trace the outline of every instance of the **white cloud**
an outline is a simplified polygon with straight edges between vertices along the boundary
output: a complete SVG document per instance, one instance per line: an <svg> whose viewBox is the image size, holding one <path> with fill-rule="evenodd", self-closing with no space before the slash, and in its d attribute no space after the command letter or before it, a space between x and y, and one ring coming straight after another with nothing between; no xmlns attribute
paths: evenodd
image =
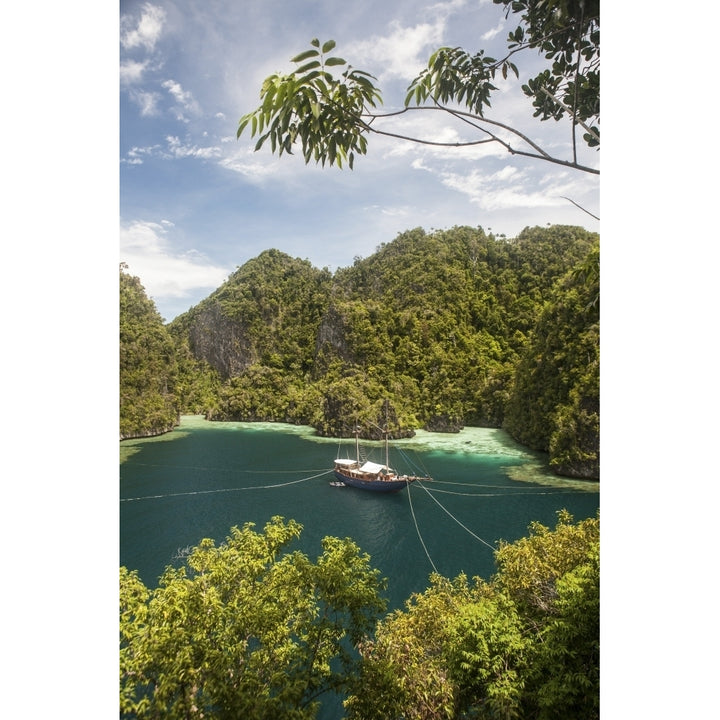
<svg viewBox="0 0 720 720"><path fill-rule="evenodd" d="M159 113L158 103L161 97L156 93L149 91L144 91L134 90L130 92L130 96L133 101L140 109L141 116L148 117L157 116Z"/></svg>
<svg viewBox="0 0 720 720"><path fill-rule="evenodd" d="M120 39L122 46L126 49L143 48L149 51L153 51L156 43L160 37L166 16L166 12L163 8L147 3L143 6L143 10L139 21L127 15L121 17L120 24Z"/></svg>
<svg viewBox="0 0 720 720"><path fill-rule="evenodd" d="M577 194L579 188L577 183L564 176L550 178L546 175L543 183L534 182L530 173L507 164L496 172L488 173L475 169L467 173L444 171L436 172L444 185L467 196L471 202L486 211L505 210L515 208L531 208L559 206L568 202L561 196ZM422 169L431 170L427 166Z"/></svg>
<svg viewBox="0 0 720 720"><path fill-rule="evenodd" d="M375 204L362 207L363 212L370 212L376 214L380 214L388 217L395 218L395 217L404 218L410 216L413 209L408 206L384 206Z"/></svg>
<svg viewBox="0 0 720 720"><path fill-rule="evenodd" d="M143 74L148 65L147 61L143 62L129 60L121 62L119 69L120 77L120 83L123 85L130 85L139 83L142 79Z"/></svg>
<svg viewBox="0 0 720 720"><path fill-rule="evenodd" d="M166 146L158 144L143 147L135 146L129 150L126 157L123 161L130 164L142 164L145 158L158 158L167 160L174 159L196 158L205 160L221 157L221 148L214 146L202 147L184 143L176 136L166 136Z"/></svg>
<svg viewBox="0 0 720 720"><path fill-rule="evenodd" d="M441 42L445 25L444 20L438 20L433 23L424 23L409 27L403 27L395 20L390 25L390 34L383 36L376 35L369 39L349 44L343 51L352 61L360 66L377 66L381 68L378 75L378 81L382 82L392 78L410 80L416 76L426 64L427 49Z"/></svg>
<svg viewBox="0 0 720 720"><path fill-rule="evenodd" d="M128 151L126 158L122 159L121 162L138 165L144 163L144 158L152 156L156 154L161 150L159 145L154 146L140 147L135 146Z"/></svg>
<svg viewBox="0 0 720 720"><path fill-rule="evenodd" d="M169 93L181 107L183 109L195 113L199 112L199 107L197 103L190 92L183 90L181 84L173 80L167 80L162 83L162 87L168 91Z"/></svg>
<svg viewBox="0 0 720 720"><path fill-rule="evenodd" d="M255 184L262 184L265 179L275 174L274 170L266 163L250 160L246 158L244 154L237 154L222 159L219 164L226 169L236 172Z"/></svg>
<svg viewBox="0 0 720 720"><path fill-rule="evenodd" d="M442 15L446 15L461 9L467 4L467 0L450 0L446 2L442 2L429 6L428 10ZM477 4L481 5L485 2L489 2L492 0L476 0Z"/></svg>
<svg viewBox="0 0 720 720"><path fill-rule="evenodd" d="M487 41L491 40L495 37L501 32L502 32L505 24L505 20L501 19L497 26L487 31L481 35L481 41Z"/></svg>
<svg viewBox="0 0 720 720"><path fill-rule="evenodd" d="M518 178L522 181L523 177L523 173L517 168L507 164L506 166L491 176L492 180L496 182L506 182Z"/></svg>
<svg viewBox="0 0 720 720"><path fill-rule="evenodd" d="M184 145L177 136L168 136L166 140L168 144L168 149L171 157L177 158L196 157L194 158L208 159L221 156L221 152L219 148L215 147L199 147L196 145Z"/></svg>
<svg viewBox="0 0 720 720"><path fill-rule="evenodd" d="M264 148L261 152L254 152L254 147L255 139L242 148L222 158L218 164L228 170L238 173L254 185L263 186L269 179L278 179L282 181L305 184L308 180L308 174L318 167L313 164L305 165L301 152L298 148L292 155L284 154L282 158L278 158L276 154L272 154Z"/></svg>
<svg viewBox="0 0 720 720"><path fill-rule="evenodd" d="M196 250L178 252L172 248L167 232L174 226L170 221L152 222L137 220L127 224L120 224L120 260L128 264L130 274L139 277L148 295L153 298L188 298L197 289L215 289L223 283L232 270L215 265L207 258Z"/></svg>

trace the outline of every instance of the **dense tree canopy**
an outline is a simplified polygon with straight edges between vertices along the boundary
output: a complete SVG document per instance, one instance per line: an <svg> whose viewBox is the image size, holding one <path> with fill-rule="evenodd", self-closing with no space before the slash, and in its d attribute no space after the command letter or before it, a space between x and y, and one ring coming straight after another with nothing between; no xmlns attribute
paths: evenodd
<svg viewBox="0 0 720 720"><path fill-rule="evenodd" d="M250 523L237 529L219 546L207 538L194 548L181 568L168 567L155 590L148 589L134 572L120 568L120 708L122 718L252 718L272 720L315 718L321 698L331 691L346 693L345 708L351 720L401 717L414 720L465 718L584 718L599 718L599 518L576 522L562 510L554 531L536 522L529 527L529 535L513 543L502 543L496 552L497 573L487 581L462 575L450 580L434 573L428 589L407 599L405 608L378 620L386 605L381 596L385 585L360 549L350 539L324 538L322 552L315 562L289 546L302 530L296 522L274 517L259 534Z"/></svg>
<svg viewBox="0 0 720 720"><path fill-rule="evenodd" d="M312 39L311 48L291 58L298 68L288 75L272 74L262 83L259 108L242 116L237 133L239 138L248 127L252 136L257 136L256 151L269 141L272 152L291 153L298 143L307 162L353 167L356 156L367 153L369 135L377 134L433 145L463 146L497 142L510 153L539 159L595 174L599 171L578 161L578 134L588 147L600 146L600 21L599 0L493 0L504 7L506 16L517 15L519 25L507 35L507 54L501 59L490 57L482 50L473 53L459 47L442 47L431 55L426 69L409 84L404 111L382 114L376 109L382 102L382 94L371 74L354 68L343 58L330 54L337 43ZM531 99L535 118L568 121L572 150L570 158L555 157L518 129L488 116L496 75L521 77L516 62L520 53L537 52L547 61L543 70L520 85L523 93ZM430 138L409 137L383 128L400 114L413 110L436 111L477 131L480 139L458 143L443 143Z"/></svg>
<svg viewBox="0 0 720 720"><path fill-rule="evenodd" d="M590 519L574 524L571 515L561 511L554 531L538 523L531 525L529 535L512 544L502 544L496 553L497 573L490 581L460 576L452 580L433 574L429 589L408 599L405 610L393 612L379 623L375 636L360 647L363 659L357 692L347 700L350 720L373 720L378 717L429 720L460 718L574 718L588 720L599 717L599 519Z"/></svg>
<svg viewBox="0 0 720 720"><path fill-rule="evenodd" d="M584 263L567 275L555 289L552 299L545 307L534 332L517 368L511 393L506 407L505 426L521 442L534 448L551 452L551 464L562 470L563 474L597 476L599 468L599 248L596 244Z"/></svg>
<svg viewBox="0 0 720 720"><path fill-rule="evenodd" d="M326 692L346 690L356 673L358 658L352 649L370 632L385 603L380 594L385 585L360 549L349 539L324 538L322 555L314 562L298 551L290 552L288 545L300 535L301 525L275 516L259 534L250 523L234 529L221 546L206 538L190 554L184 567L168 567L155 590L148 590L135 572L120 568L120 717L180 719L198 718L275 720L313 718L317 715L318 699Z"/></svg>
<svg viewBox="0 0 720 720"><path fill-rule="evenodd" d="M175 345L153 303L147 296L139 278L127 274L127 265L121 264L119 294L120 305L119 320L120 350L120 438L158 434L171 429L178 421L179 403L175 393L175 384L177 373L177 363Z"/></svg>

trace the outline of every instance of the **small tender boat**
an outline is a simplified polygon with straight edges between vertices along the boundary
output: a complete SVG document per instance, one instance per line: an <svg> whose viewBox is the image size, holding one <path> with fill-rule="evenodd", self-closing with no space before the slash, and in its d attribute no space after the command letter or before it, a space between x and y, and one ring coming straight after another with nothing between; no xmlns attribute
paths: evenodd
<svg viewBox="0 0 720 720"><path fill-rule="evenodd" d="M359 429L355 428L356 459L346 458L335 458L333 472L336 479L342 484L376 492L398 492L416 480L432 480L427 476L423 477L399 473L390 467L389 460L388 433L384 430L385 442L385 464L380 464L368 461L362 462L360 458L359 443Z"/></svg>

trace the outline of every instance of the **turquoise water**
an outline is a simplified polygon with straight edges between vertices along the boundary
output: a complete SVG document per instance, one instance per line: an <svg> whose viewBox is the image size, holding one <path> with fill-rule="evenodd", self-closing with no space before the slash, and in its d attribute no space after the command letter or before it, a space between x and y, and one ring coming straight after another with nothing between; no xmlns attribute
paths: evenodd
<svg viewBox="0 0 720 720"><path fill-rule="evenodd" d="M120 489L120 564L138 571L145 584L153 587L166 565L181 565L184 553L206 536L222 542L233 526L253 521L259 530L274 514L299 521L305 529L295 547L314 559L321 551L320 541L324 536L351 537L387 579L390 608L400 608L411 593L424 590L433 569L450 578L462 572L487 578L494 572L493 550L499 540L512 541L527 534L528 524L535 520L554 528L557 510L566 509L578 520L596 515L599 503L598 483L558 479L548 471L543 456L526 451L501 430L469 428L456 435L419 432L415 438L394 443L390 462L399 470L428 473L434 480L391 495L330 486L332 461L338 453L338 441L315 437L313 429L279 424L211 423L189 415L173 433L157 438L121 442ZM379 443L365 443L370 459L381 461L384 451Z"/></svg>

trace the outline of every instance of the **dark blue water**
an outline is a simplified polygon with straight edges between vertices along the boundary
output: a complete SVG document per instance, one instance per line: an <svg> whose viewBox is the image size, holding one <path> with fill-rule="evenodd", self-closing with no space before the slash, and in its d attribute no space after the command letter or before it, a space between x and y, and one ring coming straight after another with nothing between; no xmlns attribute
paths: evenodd
<svg viewBox="0 0 720 720"><path fill-rule="evenodd" d="M391 451L391 462L398 470L423 470L434 480L390 495L330 486L332 462L338 452L338 441L315 438L311 429L280 425L206 422L196 417L184 418L179 429L160 438L122 442L120 474L120 564L138 571L145 584L154 587L166 565L180 565L183 551L207 536L221 543L234 525L254 522L258 531L275 514L299 521L304 529L296 548L314 559L321 553L321 539L326 536L351 537L387 579L390 609L401 607L411 593L425 590L432 569L449 578L462 572L487 578L494 572L493 549L499 540L512 541L527 534L528 524L534 520L554 528L558 510L567 509L578 520L596 515L599 502L598 484L559 480L549 473L541 456L525 451L500 430L467 429L458 435L419 433L415 439L395 444L400 449ZM370 442L371 459L382 460L382 446ZM415 468L404 466L406 457L413 461Z"/></svg>

